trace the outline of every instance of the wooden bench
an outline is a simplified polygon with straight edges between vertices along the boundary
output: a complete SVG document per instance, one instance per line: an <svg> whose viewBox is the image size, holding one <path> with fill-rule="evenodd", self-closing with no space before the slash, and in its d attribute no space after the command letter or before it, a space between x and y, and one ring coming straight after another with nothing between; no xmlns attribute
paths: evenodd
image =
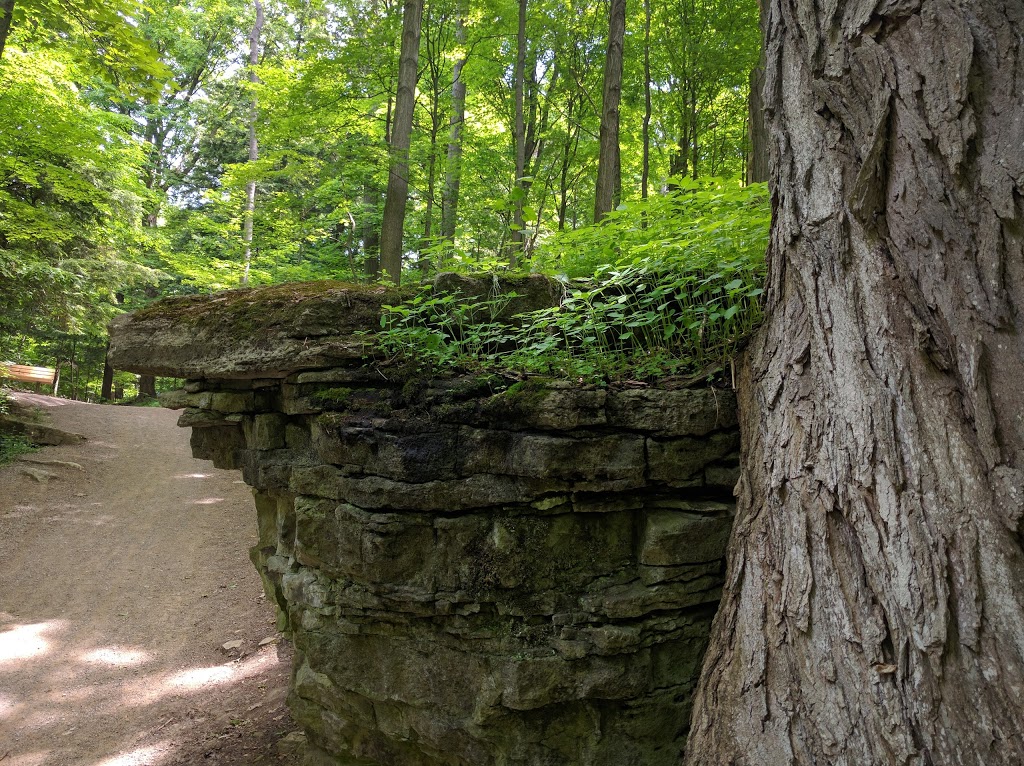
<svg viewBox="0 0 1024 766"><path fill-rule="evenodd" d="M0 379L10 379L16 381L35 384L36 392L42 383L55 388L58 382L58 372L53 368L0 363Z"/></svg>

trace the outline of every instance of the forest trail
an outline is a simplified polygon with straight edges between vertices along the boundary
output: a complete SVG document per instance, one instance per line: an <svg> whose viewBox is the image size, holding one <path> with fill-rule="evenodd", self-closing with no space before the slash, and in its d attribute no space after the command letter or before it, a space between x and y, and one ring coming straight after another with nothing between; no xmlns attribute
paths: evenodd
<svg viewBox="0 0 1024 766"><path fill-rule="evenodd" d="M0 766L190 766L200 764L260 766L295 762L292 755L279 755L279 740L295 728L284 706L290 662L287 645L259 642L276 635L272 605L263 598L261 583L246 553L257 537L252 497L237 471L222 471L191 457L188 430L175 427L176 413L160 409L96 405L17 393L15 399L41 407L50 425L88 437L80 445L45 448L22 462L0 468ZM235 641L241 646L225 651L223 644Z"/></svg>

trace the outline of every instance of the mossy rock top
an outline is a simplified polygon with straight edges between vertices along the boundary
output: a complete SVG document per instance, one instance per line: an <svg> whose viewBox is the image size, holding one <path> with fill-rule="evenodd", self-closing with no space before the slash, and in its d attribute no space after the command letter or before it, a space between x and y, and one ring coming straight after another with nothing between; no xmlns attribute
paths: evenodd
<svg viewBox="0 0 1024 766"><path fill-rule="evenodd" d="M391 287L355 285L336 281L320 281L231 290L211 295L182 296L164 299L136 312L116 317L110 325L110 360L115 369L170 377L240 379L284 376L295 371L328 367L352 362L363 357L366 338L360 334L377 330L382 306L402 301L405 292Z"/></svg>

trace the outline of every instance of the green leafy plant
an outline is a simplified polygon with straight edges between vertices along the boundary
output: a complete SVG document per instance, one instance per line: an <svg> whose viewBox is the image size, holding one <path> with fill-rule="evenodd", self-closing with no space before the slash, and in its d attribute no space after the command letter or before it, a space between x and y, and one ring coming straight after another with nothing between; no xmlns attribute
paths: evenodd
<svg viewBox="0 0 1024 766"><path fill-rule="evenodd" d="M0 465L5 465L14 461L23 455L33 452L38 449L22 436L0 433Z"/></svg>
<svg viewBox="0 0 1024 766"><path fill-rule="evenodd" d="M648 379L667 374L692 374L724 364L761 320L763 260L770 217L764 185L741 187L717 181L709 183L680 182L675 191L647 204L620 208L599 225L572 232L545 246L536 265L561 273L564 289L559 305L497 321L510 295L469 301L452 294L438 294L429 285L407 302L385 308L375 346L386 361L409 364L425 372L499 370L520 374L544 374L591 380Z"/></svg>

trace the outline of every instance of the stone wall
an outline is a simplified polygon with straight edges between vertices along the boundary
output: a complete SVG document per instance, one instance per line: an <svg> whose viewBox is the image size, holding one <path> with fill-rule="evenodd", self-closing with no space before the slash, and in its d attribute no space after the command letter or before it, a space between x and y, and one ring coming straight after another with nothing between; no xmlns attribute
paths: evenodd
<svg viewBox="0 0 1024 766"><path fill-rule="evenodd" d="M678 764L685 742L690 700L722 584L724 550L732 519L739 446L733 395L719 390L599 389L558 382L510 383L493 377L411 382L394 380L347 352L345 358L319 359L310 368L231 361L231 371L195 376L162 403L183 410L179 423L192 428L193 453L224 468L241 468L255 495L260 538L251 555L297 649L291 707L322 763L401 766ZM146 371L145 354L135 348L135 370ZM121 330L114 345L123 349L131 330Z"/></svg>

